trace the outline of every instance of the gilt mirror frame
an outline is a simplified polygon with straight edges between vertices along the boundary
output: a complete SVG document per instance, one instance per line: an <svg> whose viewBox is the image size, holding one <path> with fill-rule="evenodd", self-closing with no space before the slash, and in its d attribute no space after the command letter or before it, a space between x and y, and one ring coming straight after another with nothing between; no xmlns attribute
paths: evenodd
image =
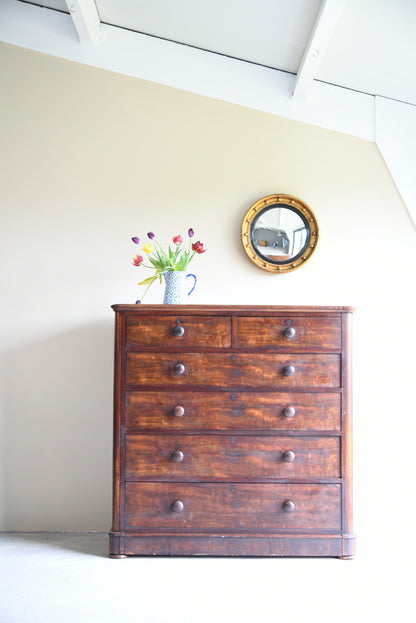
<svg viewBox="0 0 416 623"><path fill-rule="evenodd" d="M299 198L285 194L273 194L260 199L250 207L243 220L241 235L243 247L250 260L263 270L276 273L284 273L298 269L308 261L316 249L319 236L318 224L315 216L309 206ZM278 208L285 209L297 215L298 222L300 227L292 229L292 245L294 253L285 255L267 255L261 247L267 245L265 241L256 240L254 236L256 223L261 223L259 219L263 217L271 210ZM270 231L285 239L283 244L289 245L289 238L284 230L270 228ZM295 249L295 239L297 232L301 232L301 241ZM279 210L278 216L282 215Z"/></svg>

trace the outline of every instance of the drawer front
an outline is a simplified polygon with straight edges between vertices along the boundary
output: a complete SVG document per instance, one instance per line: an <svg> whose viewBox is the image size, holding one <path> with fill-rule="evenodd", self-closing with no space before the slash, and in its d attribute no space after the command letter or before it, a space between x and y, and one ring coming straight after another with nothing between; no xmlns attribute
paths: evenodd
<svg viewBox="0 0 416 623"><path fill-rule="evenodd" d="M341 349L341 317L298 316L290 317L282 316L280 317L238 317L237 322L237 345L242 348L251 347L280 348L286 350L295 349Z"/></svg>
<svg viewBox="0 0 416 623"><path fill-rule="evenodd" d="M138 317L132 316L127 316L127 329L126 340L127 348L144 347L161 347L166 348L201 347L224 348L231 346L231 319L226 317L171 316L159 317L155 316L142 316Z"/></svg>
<svg viewBox="0 0 416 623"><path fill-rule="evenodd" d="M181 390L171 392L131 391L126 394L126 414L127 430L152 430L156 429L191 430L277 430L341 430L341 397L339 393L291 393L225 392L203 392L192 393Z"/></svg>
<svg viewBox="0 0 416 623"><path fill-rule="evenodd" d="M317 485L297 484L273 484L185 483L145 483L127 482L125 488L126 528L141 530L216 532L260 531L273 532L299 530L306 531L339 531L341 527L340 485L328 484Z"/></svg>
<svg viewBox="0 0 416 623"><path fill-rule="evenodd" d="M340 476L340 441L338 437L289 437L245 435L127 435L126 447L125 478L135 480L191 481L230 480L273 480L281 478L335 478Z"/></svg>
<svg viewBox="0 0 416 623"><path fill-rule="evenodd" d="M126 380L128 386L178 386L193 385L217 387L225 387L316 388L334 388L340 386L340 354L296 354L202 353L158 353L148 352L144 353L128 352Z"/></svg>

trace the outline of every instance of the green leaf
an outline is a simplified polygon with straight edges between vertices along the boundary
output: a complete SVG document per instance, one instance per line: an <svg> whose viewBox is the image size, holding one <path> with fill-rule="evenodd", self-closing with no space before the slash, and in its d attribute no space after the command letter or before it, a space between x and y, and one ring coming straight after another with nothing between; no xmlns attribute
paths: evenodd
<svg viewBox="0 0 416 623"><path fill-rule="evenodd" d="M182 251L182 248L179 246L178 246L175 253L173 262L174 266L178 260L179 257Z"/></svg>
<svg viewBox="0 0 416 623"><path fill-rule="evenodd" d="M167 259L167 257L165 253L163 251L155 250L155 254L156 254L160 262L165 263L166 263Z"/></svg>
<svg viewBox="0 0 416 623"><path fill-rule="evenodd" d="M182 255L178 261L175 267L175 270L183 271L187 270L188 267L193 255L192 251L183 251Z"/></svg>
<svg viewBox="0 0 416 623"><path fill-rule="evenodd" d="M158 268L159 266L159 261L154 258L153 258L149 256L148 255L148 259L155 268Z"/></svg>
<svg viewBox="0 0 416 623"><path fill-rule="evenodd" d="M150 277L138 283L138 285L149 285L153 283L157 278L157 275Z"/></svg>

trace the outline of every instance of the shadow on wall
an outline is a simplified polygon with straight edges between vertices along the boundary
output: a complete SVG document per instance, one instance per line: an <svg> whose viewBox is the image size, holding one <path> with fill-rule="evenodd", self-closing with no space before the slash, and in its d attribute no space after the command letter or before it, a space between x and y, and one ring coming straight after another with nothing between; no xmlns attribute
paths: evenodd
<svg viewBox="0 0 416 623"><path fill-rule="evenodd" d="M8 354L6 363L5 446L3 457L5 464L5 530L108 530L111 522L112 403L113 371L113 325L109 322L96 322L36 344L32 344Z"/></svg>

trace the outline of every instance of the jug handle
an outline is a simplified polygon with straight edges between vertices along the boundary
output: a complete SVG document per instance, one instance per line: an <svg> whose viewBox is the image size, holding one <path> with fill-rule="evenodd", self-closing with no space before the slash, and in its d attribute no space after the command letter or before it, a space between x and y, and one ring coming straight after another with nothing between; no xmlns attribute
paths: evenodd
<svg viewBox="0 0 416 623"><path fill-rule="evenodd" d="M193 277L194 281L194 283L191 289L188 293L188 296L193 292L196 286L197 280L196 276L193 274L188 274L187 273L186 278L191 277Z"/></svg>

